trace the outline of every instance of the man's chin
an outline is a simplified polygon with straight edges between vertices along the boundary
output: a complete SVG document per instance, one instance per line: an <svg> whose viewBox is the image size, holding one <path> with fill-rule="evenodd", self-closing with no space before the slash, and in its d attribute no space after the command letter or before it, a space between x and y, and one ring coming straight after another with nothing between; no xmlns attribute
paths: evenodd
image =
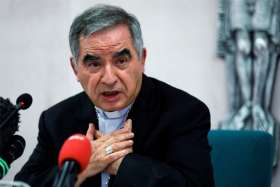
<svg viewBox="0 0 280 187"><path fill-rule="evenodd" d="M103 104L99 106L96 106L99 108L105 111L109 112L118 111L124 109L126 106L123 104L117 104L110 103L106 104Z"/></svg>

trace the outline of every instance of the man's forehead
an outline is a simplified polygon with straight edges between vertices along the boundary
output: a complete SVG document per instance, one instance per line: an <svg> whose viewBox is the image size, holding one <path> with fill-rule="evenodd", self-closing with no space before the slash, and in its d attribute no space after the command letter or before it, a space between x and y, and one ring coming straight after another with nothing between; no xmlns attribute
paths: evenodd
<svg viewBox="0 0 280 187"><path fill-rule="evenodd" d="M123 30L119 30L116 32L110 32L111 30L107 30L108 32L106 32L94 33L89 36L81 36L80 39L80 55L84 56L84 55L88 54L97 56L106 55L110 55L110 57L113 53L117 53L121 51L126 48L131 54L135 49L132 41L130 35L131 34L127 35L129 33L124 33L125 30L121 29Z"/></svg>
<svg viewBox="0 0 280 187"><path fill-rule="evenodd" d="M97 56L108 55L112 56L116 53L119 53L125 49L128 49L125 51L130 51L132 50L132 46L127 44L127 42L111 43L103 43L99 44L97 43L93 43L93 44L85 42L84 44L82 43L81 42L80 51L84 55L89 54Z"/></svg>

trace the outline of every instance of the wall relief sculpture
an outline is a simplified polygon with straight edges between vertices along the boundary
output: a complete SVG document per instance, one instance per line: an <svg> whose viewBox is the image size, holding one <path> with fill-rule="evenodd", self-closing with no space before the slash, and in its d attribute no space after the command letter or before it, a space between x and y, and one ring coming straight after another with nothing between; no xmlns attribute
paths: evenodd
<svg viewBox="0 0 280 187"><path fill-rule="evenodd" d="M227 85L229 104L229 117L219 124L219 129L246 130L259 130L268 132L274 137L275 147L275 163L276 163L279 144L279 125L271 113L271 106L276 74L280 51L280 0L220 0L218 16L219 20L218 31L218 56L225 61L227 80Z"/></svg>

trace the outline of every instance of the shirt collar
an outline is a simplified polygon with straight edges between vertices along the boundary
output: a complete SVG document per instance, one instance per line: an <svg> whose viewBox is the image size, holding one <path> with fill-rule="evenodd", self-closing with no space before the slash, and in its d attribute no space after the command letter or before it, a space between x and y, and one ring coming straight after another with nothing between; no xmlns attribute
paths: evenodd
<svg viewBox="0 0 280 187"><path fill-rule="evenodd" d="M105 119L116 119L124 117L128 112L130 109L132 105L131 103L130 105L129 105L123 109L118 111L109 112L102 110L102 109L95 106L95 108L98 114L101 117Z"/></svg>

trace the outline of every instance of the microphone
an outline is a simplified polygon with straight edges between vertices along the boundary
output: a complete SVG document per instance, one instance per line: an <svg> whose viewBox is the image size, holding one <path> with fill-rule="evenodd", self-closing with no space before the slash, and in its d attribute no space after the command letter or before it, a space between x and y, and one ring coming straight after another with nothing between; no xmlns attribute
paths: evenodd
<svg viewBox="0 0 280 187"><path fill-rule="evenodd" d="M24 110L30 107L32 103L33 100L31 95L27 93L25 93L21 95L17 98L16 103L18 108Z"/></svg>
<svg viewBox="0 0 280 187"><path fill-rule="evenodd" d="M9 169L9 167L11 163L22 155L24 151L25 146L25 142L24 138L18 135L14 135L11 137L11 141L7 144L9 145L5 147L3 153L1 154L0 161L0 179L6 175Z"/></svg>
<svg viewBox="0 0 280 187"><path fill-rule="evenodd" d="M75 134L71 136L70 136L64 143L60 151L58 159L58 165L60 169L60 171L56 178L54 182L53 187L62 187L66 186L69 187L73 187L75 183L77 175L83 171L87 166L88 165L91 154L91 146L90 142L87 138L87 137L81 134Z"/></svg>
<svg viewBox="0 0 280 187"><path fill-rule="evenodd" d="M28 108L29 108L32 103L32 98L30 94L26 93L25 93L21 95L17 98L16 103L16 105L12 112L5 118L6 119L2 121L0 125L0 129L4 127L7 123L20 109L24 110Z"/></svg>
<svg viewBox="0 0 280 187"><path fill-rule="evenodd" d="M21 109L26 110L32 103L32 97L26 93L19 96L16 101L16 105L12 104L9 99L4 99L0 96L0 179L7 174L11 163L22 155L25 147L25 142L22 137L18 135L14 135L17 130L18 132L19 115L18 111Z"/></svg>

